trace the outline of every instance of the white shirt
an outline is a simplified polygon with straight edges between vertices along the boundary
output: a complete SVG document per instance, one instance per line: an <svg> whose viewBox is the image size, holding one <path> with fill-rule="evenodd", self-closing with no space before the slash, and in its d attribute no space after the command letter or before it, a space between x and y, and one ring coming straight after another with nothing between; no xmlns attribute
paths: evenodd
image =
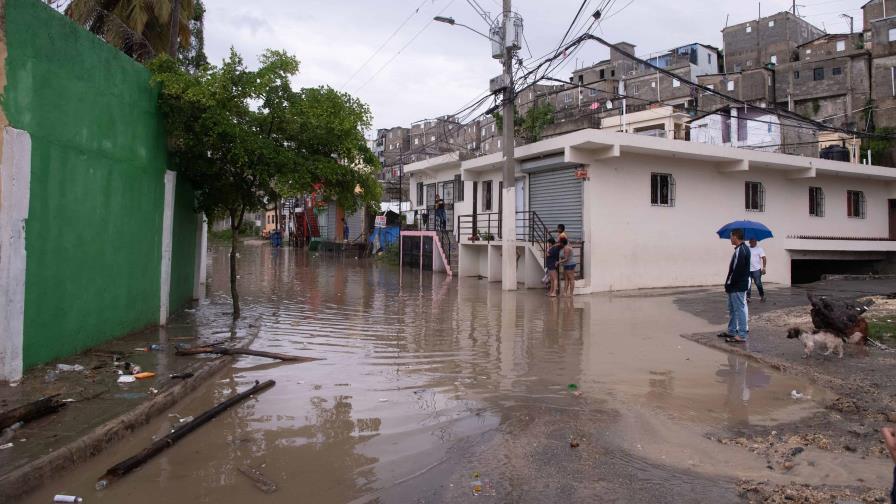
<svg viewBox="0 0 896 504"><path fill-rule="evenodd" d="M762 270L762 262L761 258L767 257L763 248L757 244L757 246L750 248L751 256L751 261L750 270L753 271Z"/></svg>

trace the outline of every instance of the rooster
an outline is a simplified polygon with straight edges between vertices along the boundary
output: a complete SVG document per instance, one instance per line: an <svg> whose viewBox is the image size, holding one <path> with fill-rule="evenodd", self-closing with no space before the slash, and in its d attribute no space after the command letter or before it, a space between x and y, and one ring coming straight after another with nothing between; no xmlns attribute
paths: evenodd
<svg viewBox="0 0 896 504"><path fill-rule="evenodd" d="M823 296L815 297L809 292L807 296L812 306L811 316L814 327L818 330L830 331L841 338L846 342L865 345L869 334L868 323L862 316L874 302L869 300L864 304L857 301L849 301Z"/></svg>

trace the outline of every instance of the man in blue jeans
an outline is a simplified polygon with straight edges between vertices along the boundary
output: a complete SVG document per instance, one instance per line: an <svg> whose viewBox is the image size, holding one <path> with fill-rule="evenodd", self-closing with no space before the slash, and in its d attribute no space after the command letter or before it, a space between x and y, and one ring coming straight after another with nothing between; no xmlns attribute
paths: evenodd
<svg viewBox="0 0 896 504"><path fill-rule="evenodd" d="M729 322L727 332L719 334L720 337L726 337L725 341L731 343L742 343L746 342L748 335L746 294L750 284L751 251L744 241L744 233L742 229L731 230L730 240L735 249L729 264L729 268L725 283L725 289L728 299Z"/></svg>

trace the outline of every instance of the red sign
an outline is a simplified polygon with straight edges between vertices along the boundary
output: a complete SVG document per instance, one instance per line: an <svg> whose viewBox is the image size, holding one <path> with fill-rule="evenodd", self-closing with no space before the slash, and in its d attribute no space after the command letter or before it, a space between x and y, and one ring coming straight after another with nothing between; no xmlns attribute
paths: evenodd
<svg viewBox="0 0 896 504"><path fill-rule="evenodd" d="M588 174L587 168L581 167L580 167L576 169L575 175L577 179L582 179L587 180L589 179Z"/></svg>

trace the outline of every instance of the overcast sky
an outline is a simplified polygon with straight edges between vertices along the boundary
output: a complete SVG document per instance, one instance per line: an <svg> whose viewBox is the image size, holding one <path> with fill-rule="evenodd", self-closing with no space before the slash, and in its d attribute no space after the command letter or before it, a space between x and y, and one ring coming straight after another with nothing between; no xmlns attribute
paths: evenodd
<svg viewBox="0 0 896 504"><path fill-rule="evenodd" d="M488 28L466 0L303 0L298 2L278 0L206 0L207 12L205 23L206 51L211 61L218 64L232 45L251 65L265 48L285 49L301 61L297 87L328 85L354 94L371 106L374 128L408 125L414 121L455 112L488 90L488 79L500 73L500 63L490 57L489 41L463 28L429 21L436 15L450 16L483 32ZM734 25L757 17L759 2L739 0L708 1L704 0L610 0L611 5L596 33L611 42L626 41L636 45L638 56L694 42L721 47L721 30L727 22ZM582 1L578 0L514 0L513 7L525 20L525 36L533 56L541 56L556 47ZM850 24L840 14L854 15L856 31L862 30L861 0L797 0L799 14L830 33L848 33ZM574 66L586 66L609 56L608 50L590 41L553 76L566 80ZM761 2L762 15L790 9L791 0L765 0ZM500 0L477 0L492 16L500 11ZM403 22L404 26L362 69L363 65ZM603 0L591 0L586 9L589 15ZM525 59L531 56L525 45L520 54Z"/></svg>

